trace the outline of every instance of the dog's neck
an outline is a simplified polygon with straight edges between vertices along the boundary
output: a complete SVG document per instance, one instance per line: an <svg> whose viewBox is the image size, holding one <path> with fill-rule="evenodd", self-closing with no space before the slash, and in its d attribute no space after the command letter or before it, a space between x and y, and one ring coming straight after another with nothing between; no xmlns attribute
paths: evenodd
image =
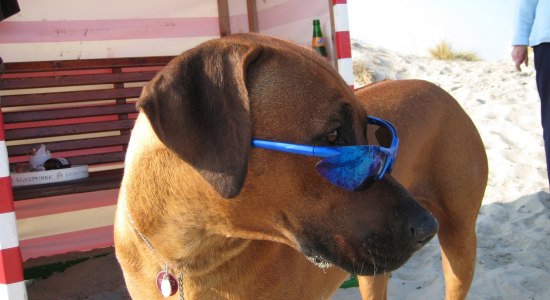
<svg viewBox="0 0 550 300"><path fill-rule="evenodd" d="M158 263L167 264L183 270L191 276L196 276L208 274L230 259L238 255L249 245L250 241L238 238L234 238L213 234L209 234L205 228L197 228L196 226L188 227L178 222L166 222L161 218L154 222L146 223L140 220L136 221L132 215L131 210L135 213L139 208L130 209L130 205L124 188L120 190L119 205L119 211L125 214L125 218L129 226L135 234L134 241L140 244L145 245ZM159 233L174 232L175 234L161 234ZM138 212L139 216L144 212ZM193 237L193 239L187 239L187 237Z"/></svg>
<svg viewBox="0 0 550 300"><path fill-rule="evenodd" d="M346 277L341 270L321 270L305 259L302 254L281 242L260 240L235 224L235 219L231 219L232 211L228 207L231 202L222 198L188 165L163 146L143 120L137 120L136 125L140 135L133 135L128 151L132 160L127 165L121 191L124 195L118 198L117 222L122 222L116 226L117 252L126 252L119 257L125 260L125 267L149 277L155 276L167 264L172 268L177 267L183 269L183 288L187 299L211 299L220 298L249 299L262 298L266 291L284 290L299 298L320 299L315 295L303 294L318 290L301 286L289 287L287 282L302 282L304 274L327 283L327 291L333 291L331 276ZM153 256L149 247L136 231L136 226L158 254ZM295 269L281 268L281 261L290 266L300 266ZM228 279L240 288L227 289ZM134 221L133 225L128 215L123 207L127 207ZM155 178L155 185L149 185L151 178ZM259 260L258 253L263 253ZM258 282L261 273L262 281Z"/></svg>
<svg viewBox="0 0 550 300"><path fill-rule="evenodd" d="M167 229L166 223L174 224L179 222L157 222L157 230L149 229L144 233L138 229L145 239L135 230L128 214L127 219L127 234L131 229L133 233L133 247L138 247L149 250L141 252L149 253L140 269L148 276L152 277L162 270L166 262L172 270L179 268L183 271L183 288L186 299L212 299L223 298L246 299L253 295L261 296L265 291L272 290L275 285L280 290L293 290L285 285L287 281L279 278L288 278L292 282L299 282L299 278L303 276L304 265L309 269L308 276L317 276L325 279L335 276L342 276L341 271L334 268L321 270L306 260L302 254L283 244L269 241L250 240L207 234L203 229L183 228L179 229L180 234L166 235L161 236L158 232L172 232L174 228ZM315 291L302 286L297 288L290 294L298 296ZM290 261L290 265L303 265L296 270L285 268L280 268L280 261ZM318 297L305 295L304 298L324 298L335 288L327 286L324 296ZM227 278L231 278L233 288L226 287ZM195 240L185 240L185 235L194 236ZM153 254L148 244L149 242L157 254ZM259 274L267 280L258 281ZM228 294L240 291L242 295ZM262 258L258 259L257 253L262 253ZM245 273L241 266L247 266ZM234 288L237 284L241 288ZM122 207L119 202L120 212Z"/></svg>
<svg viewBox="0 0 550 300"><path fill-rule="evenodd" d="M185 276L184 288L188 299L277 299L280 295L278 291L285 290L289 298L298 299L328 299L333 291L338 287L338 279L333 278L345 278L346 274L336 267L323 270L318 268L304 258L302 254L283 244L267 241L261 241L255 240L248 243L239 254L224 262L209 273L196 276ZM320 288L307 285L318 281L327 283ZM314 280L303 282L303 278L305 274ZM273 294L269 294L270 291L277 291ZM282 267L282 261L287 267ZM232 282L228 287L227 281ZM299 284L292 284L299 281Z"/></svg>

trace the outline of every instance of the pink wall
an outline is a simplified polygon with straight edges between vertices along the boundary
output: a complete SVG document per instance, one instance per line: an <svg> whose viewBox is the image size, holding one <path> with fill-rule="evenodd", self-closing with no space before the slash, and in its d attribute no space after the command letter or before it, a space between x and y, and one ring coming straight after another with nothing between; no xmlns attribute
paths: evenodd
<svg viewBox="0 0 550 300"><path fill-rule="evenodd" d="M202 42L219 36L217 0L186 0L182 1L170 0L143 1L127 0L85 0L81 1L67 0L52 0L46 1L18 0L22 11L0 23L0 54L6 62L142 56L176 55ZM290 39L304 45L311 45L312 19L320 19L326 39L331 42L330 18L328 1L310 0L263 0L257 2L259 25L260 32ZM246 0L230 0L231 33L248 32Z"/></svg>
<svg viewBox="0 0 550 300"><path fill-rule="evenodd" d="M284 0L273 0L269 1L257 1L259 32L271 35L287 38L306 46L311 46L313 30L312 20L316 19L320 20L323 33L328 43L328 48L331 49L332 45L329 1L309 0L298 1Z"/></svg>
<svg viewBox="0 0 550 300"><path fill-rule="evenodd" d="M29 0L19 0L21 12L5 20L0 23L0 53L5 62L116 57L169 55L176 55L201 42L219 36L217 0L187 0L183 1L167 0L146 1L124 0L87 0L83 1L65 0L34 1Z"/></svg>

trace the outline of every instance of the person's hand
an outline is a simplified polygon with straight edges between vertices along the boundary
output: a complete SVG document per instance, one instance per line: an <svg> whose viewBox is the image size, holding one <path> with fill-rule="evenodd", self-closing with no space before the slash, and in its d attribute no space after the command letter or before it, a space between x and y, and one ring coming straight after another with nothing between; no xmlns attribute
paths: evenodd
<svg viewBox="0 0 550 300"><path fill-rule="evenodd" d="M515 65L517 71L521 71L521 64L524 63L526 67L527 65L528 67L528 55L527 46L523 45L515 45L513 47L511 55Z"/></svg>

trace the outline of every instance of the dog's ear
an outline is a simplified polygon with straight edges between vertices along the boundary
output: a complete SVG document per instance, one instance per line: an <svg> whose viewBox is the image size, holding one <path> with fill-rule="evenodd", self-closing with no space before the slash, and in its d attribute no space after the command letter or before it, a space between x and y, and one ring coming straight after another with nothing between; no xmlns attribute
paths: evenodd
<svg viewBox="0 0 550 300"><path fill-rule="evenodd" d="M240 193L245 179L251 142L251 121L249 111L249 101L245 81L246 68L258 55L260 50L258 45L219 40L206 43L184 53L173 60L150 82L145 86L136 106L147 115L154 130L161 141L181 158L192 166L225 198L232 198Z"/></svg>

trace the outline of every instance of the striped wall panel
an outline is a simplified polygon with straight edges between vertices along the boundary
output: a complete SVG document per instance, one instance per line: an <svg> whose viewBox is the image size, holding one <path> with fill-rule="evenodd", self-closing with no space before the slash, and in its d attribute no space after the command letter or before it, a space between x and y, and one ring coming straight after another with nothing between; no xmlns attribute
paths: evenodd
<svg viewBox="0 0 550 300"><path fill-rule="evenodd" d="M89 0L83 1L61 0L44 1L18 0L22 11L0 23L0 52L5 62L78 59L113 57L160 56L176 55L206 40L218 37L220 33L217 15L217 0L187 0L183 1L159 0L151 2L127 0ZM329 2L314 0L297 1L293 0L257 1L257 7L260 32L290 39L304 45L311 45L312 20L320 18L327 41L331 41ZM249 31L246 10L246 0L230 0L229 5L231 32L236 33Z"/></svg>
<svg viewBox="0 0 550 300"><path fill-rule="evenodd" d="M168 0L146 1L120 0L86 0L82 1L62 0L41 1L18 0L22 12L0 22L0 52L5 62L56 60L114 57L127 57L176 55L206 40L219 37L217 0L192 0L178 1Z"/></svg>

